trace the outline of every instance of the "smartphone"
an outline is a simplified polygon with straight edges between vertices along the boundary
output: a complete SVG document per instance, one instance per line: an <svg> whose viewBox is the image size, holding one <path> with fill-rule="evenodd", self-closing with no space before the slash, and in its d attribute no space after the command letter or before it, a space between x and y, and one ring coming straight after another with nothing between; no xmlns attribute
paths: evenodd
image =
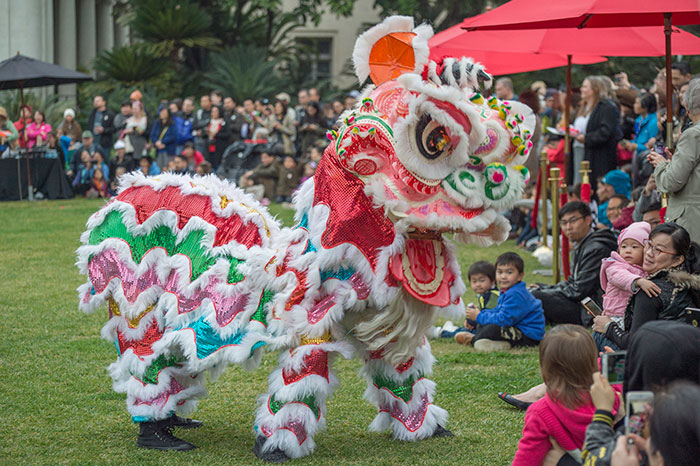
<svg viewBox="0 0 700 466"><path fill-rule="evenodd" d="M666 147L665 144L656 144L654 147L654 152L655 152L665 157L666 157L666 155L665 151Z"/></svg>
<svg viewBox="0 0 700 466"><path fill-rule="evenodd" d="M648 391L629 391L626 396L625 436L633 433L645 438L649 438L649 427L648 422L654 396L652 392Z"/></svg>
<svg viewBox="0 0 700 466"><path fill-rule="evenodd" d="M685 309L683 316L685 321L690 324L696 327L700 327L700 309L696 308L691 308L689 307Z"/></svg>
<svg viewBox="0 0 700 466"><path fill-rule="evenodd" d="M624 377L624 371L627 351L617 351L619 352L603 353L601 360L602 360L602 372L606 377L610 384L622 384Z"/></svg>
<svg viewBox="0 0 700 466"><path fill-rule="evenodd" d="M602 309L589 297L587 297L581 300L581 303L589 314L594 317L602 315L603 313Z"/></svg>

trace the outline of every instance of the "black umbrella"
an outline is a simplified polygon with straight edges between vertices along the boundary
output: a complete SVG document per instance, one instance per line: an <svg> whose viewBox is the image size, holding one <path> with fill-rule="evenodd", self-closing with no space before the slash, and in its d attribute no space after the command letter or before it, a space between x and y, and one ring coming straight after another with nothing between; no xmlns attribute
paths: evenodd
<svg viewBox="0 0 700 466"><path fill-rule="evenodd" d="M45 62L18 54L17 55L1 62L0 63L0 90L17 89L65 84L77 83L92 80L90 76L76 71L67 69L51 63Z"/></svg>
<svg viewBox="0 0 700 466"><path fill-rule="evenodd" d="M22 118L21 112L25 105L23 91L24 87L37 87L84 82L93 79L88 75L50 63L23 56L18 52L16 56L0 62L0 90L19 89L21 98L20 118ZM33 188L31 182L28 153L26 156L29 200L33 200ZM26 143L26 128L22 133ZM20 200L21 198L21 186L20 188Z"/></svg>

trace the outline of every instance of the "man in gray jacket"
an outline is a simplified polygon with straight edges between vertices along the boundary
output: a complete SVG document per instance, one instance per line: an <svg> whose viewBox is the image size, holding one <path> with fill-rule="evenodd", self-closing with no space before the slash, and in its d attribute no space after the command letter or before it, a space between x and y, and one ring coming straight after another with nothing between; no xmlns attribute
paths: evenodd
<svg viewBox="0 0 700 466"><path fill-rule="evenodd" d="M684 227L689 233L692 240L700 243L700 91L700 79L695 79L691 81L684 97L684 101L689 117L693 124L682 133L673 154L667 149L665 154L659 154L653 151L647 156L650 163L655 167L654 176L658 190L669 195L665 219L666 222L675 222Z"/></svg>

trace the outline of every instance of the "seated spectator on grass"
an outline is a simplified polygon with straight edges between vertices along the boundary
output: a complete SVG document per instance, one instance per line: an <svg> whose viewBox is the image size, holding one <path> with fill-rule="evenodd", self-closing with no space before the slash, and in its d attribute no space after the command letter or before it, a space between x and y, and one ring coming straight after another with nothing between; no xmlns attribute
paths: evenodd
<svg viewBox="0 0 700 466"><path fill-rule="evenodd" d="M602 305L603 315L608 316L618 325L624 328L623 316L630 299L635 292L641 290L651 297L656 295L660 290L657 285L646 278L648 274L642 267L644 255L644 248L649 239L650 227L646 222L637 222L624 229L619 235L617 241L619 246L617 252L612 252L609 258L603 260L600 275L601 286L605 292ZM615 344L601 333L594 332L593 336L600 351L604 351L606 345L615 350L618 349Z"/></svg>
<svg viewBox="0 0 700 466"><path fill-rule="evenodd" d="M102 171L99 167L96 167L93 172L92 181L91 179L90 188L86 194L86 198L108 198L109 196L108 189L109 185Z"/></svg>
<svg viewBox="0 0 700 466"><path fill-rule="evenodd" d="M681 381L696 384L700 383L700 329L682 322L666 321L653 321L642 326L630 339L624 371L623 392L647 390L655 392L656 397L663 397L668 387ZM621 463L611 462L611 458L618 442L627 442L624 433L624 422L618 422L611 411L616 395L606 378L596 373L590 391L596 409L594 419L587 428L583 454L584 464L615 465ZM698 430L700 415L700 399L692 403L683 405L680 411L689 414L687 418L678 411L673 422L666 426L664 439L658 434L659 443L654 442L655 432L652 419L651 442L657 446L652 452L659 450L664 457L664 463L650 463L673 465L695 465L700 454L700 434ZM680 454L674 458L669 455L669 442L676 445ZM675 431L673 423L681 428Z"/></svg>
<svg viewBox="0 0 700 466"><path fill-rule="evenodd" d="M275 157L267 152L263 152L260 156L260 163L256 168L245 173L241 178L239 185L252 194L259 200L265 200L268 204L270 199L274 199L279 172L279 164Z"/></svg>
<svg viewBox="0 0 700 466"><path fill-rule="evenodd" d="M183 175L191 173L188 168L188 162L187 158L183 155L179 154L180 155L176 155L173 161L174 167L171 172L175 174L179 174Z"/></svg>
<svg viewBox="0 0 700 466"><path fill-rule="evenodd" d="M109 180L110 176L109 166L107 164L104 160L104 158L101 152L95 152L92 157L93 166L95 169L99 168L102 172L105 179Z"/></svg>
<svg viewBox="0 0 700 466"><path fill-rule="evenodd" d="M621 194L616 194L608 200L606 211L606 214L614 229L620 231L633 223L633 213L634 207L631 203L630 199Z"/></svg>
<svg viewBox="0 0 700 466"><path fill-rule="evenodd" d="M126 154L126 143L122 140L118 140L114 145L114 156L110 158L109 169L110 174L115 173L118 166L124 167L127 172L132 171L136 165L132 157Z"/></svg>
<svg viewBox="0 0 700 466"><path fill-rule="evenodd" d="M475 350L484 352L506 350L516 346L536 346L544 335L545 321L541 302L533 297L522 280L524 275L524 262L518 254L510 252L499 256L496 262L496 279L501 293L495 308L480 310L473 304L467 308L466 317L477 322L476 335L466 334L463 343L468 344L473 343Z"/></svg>
<svg viewBox="0 0 700 466"><path fill-rule="evenodd" d="M144 175L148 176L152 176L157 175L161 173L161 169L160 168L155 161L148 156L144 156L140 158L139 163L140 170Z"/></svg>
<svg viewBox="0 0 700 466"><path fill-rule="evenodd" d="M549 330L542 340L539 349L540 371L546 386L546 393L543 398L532 404L527 410L522 434L512 466L538 466L543 464L548 454L556 454L552 447L555 443L562 451L561 456L567 455L580 464L586 429L593 419L596 409L589 393L594 374L598 371L597 359L598 355L595 343L586 330L579 326L571 325L562 325ZM610 412L614 415L621 404L619 397L615 397L610 407Z"/></svg>
<svg viewBox="0 0 700 466"><path fill-rule="evenodd" d="M686 307L697 307L700 288L700 276L696 275L700 270L700 249L696 243L691 242L688 232L676 223L663 223L652 229L645 247L644 259L642 267L652 281L661 291L652 296L640 292L633 295L625 309L623 325L618 325L607 315L598 316L594 318L593 330L603 334L621 349L627 349L630 337L645 323L654 320L678 320L682 318Z"/></svg>
<svg viewBox="0 0 700 466"><path fill-rule="evenodd" d="M92 132L86 129L82 134L82 141L75 145L75 151L70 161L70 168L66 171L67 176L72 177L81 168L82 156L82 151L87 150L92 158L96 152L103 154L103 160L105 159L104 154L105 150L100 146L94 142L94 138Z"/></svg>
<svg viewBox="0 0 700 466"><path fill-rule="evenodd" d="M304 166L304 170L302 175L303 175L299 183L300 186L310 178L314 176L317 166L316 162L307 162Z"/></svg>
<svg viewBox="0 0 700 466"><path fill-rule="evenodd" d="M647 206L645 210L642 213L642 221L649 223L652 229L661 223L660 211L661 207L660 201Z"/></svg>
<svg viewBox="0 0 700 466"><path fill-rule="evenodd" d="M479 311L486 309L492 309L496 307L500 293L496 285L496 268L492 263L485 261L477 261L472 264L468 270L468 277L471 289L476 294L477 298L475 305ZM451 329L446 325L448 329L443 328L440 336L444 338L449 338L454 337L457 342L463 344L468 337L467 332L475 334L477 322L473 320L466 319L463 327Z"/></svg>
<svg viewBox="0 0 700 466"><path fill-rule="evenodd" d="M598 303L602 302L602 291L599 280L601 261L609 256L611 252L617 249L616 235L609 229L592 229L591 209L583 202L575 201L565 204L559 212L559 218L562 232L574 245L571 264L571 274L565 281L552 285L534 285L533 295L542 301L545 317L549 324L571 323L587 326L591 319L579 302L588 296Z"/></svg>
<svg viewBox="0 0 700 466"><path fill-rule="evenodd" d="M290 155L284 156L283 164L279 168L276 190L276 202L281 203L290 203L292 194L299 185L300 175L295 159Z"/></svg>
<svg viewBox="0 0 700 466"><path fill-rule="evenodd" d="M211 174L211 172L212 168L210 163L206 161L202 161L196 168L196 172L198 175L203 176Z"/></svg>
<svg viewBox="0 0 700 466"><path fill-rule="evenodd" d="M652 205L658 205L660 210L660 203L661 195L656 189L656 185L653 173L648 179L641 193L639 198L635 204L635 208L633 214L634 221L642 221L644 212L650 211L649 207ZM652 228L656 226L659 222L655 223Z"/></svg>
<svg viewBox="0 0 700 466"><path fill-rule="evenodd" d="M631 185L630 176L626 173L617 169L609 172L599 181L596 188L596 192L598 199L598 228L608 227L612 229L612 223L607 216L607 203L615 194L620 194L628 198L630 197Z"/></svg>
<svg viewBox="0 0 700 466"><path fill-rule="evenodd" d="M181 153L183 155L186 157L188 164L188 170L195 171L200 164L205 161L203 154L197 150L193 142L186 142Z"/></svg>
<svg viewBox="0 0 700 466"><path fill-rule="evenodd" d="M116 196L118 192L119 184L119 178L127 172L126 168L120 165L115 168L114 176L111 182L110 180L108 191L110 196Z"/></svg>
<svg viewBox="0 0 700 466"><path fill-rule="evenodd" d="M72 184L73 190L76 195L85 195L91 187L92 178L94 171L92 157L87 149L83 149L80 153L74 154L79 157L80 162L76 171Z"/></svg>

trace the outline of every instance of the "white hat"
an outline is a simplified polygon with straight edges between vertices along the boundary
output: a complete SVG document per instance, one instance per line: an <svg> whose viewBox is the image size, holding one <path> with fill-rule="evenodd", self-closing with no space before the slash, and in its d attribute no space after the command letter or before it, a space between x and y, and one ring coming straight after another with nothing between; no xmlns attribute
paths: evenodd
<svg viewBox="0 0 700 466"><path fill-rule="evenodd" d="M74 118L75 118L75 112L73 109L69 108L67 108L66 110L65 108L64 115L63 113L64 118L68 116L69 115Z"/></svg>
<svg viewBox="0 0 700 466"><path fill-rule="evenodd" d="M126 148L126 145L124 141L122 140L117 140L115 144L114 143L114 148L115 150L124 149Z"/></svg>

